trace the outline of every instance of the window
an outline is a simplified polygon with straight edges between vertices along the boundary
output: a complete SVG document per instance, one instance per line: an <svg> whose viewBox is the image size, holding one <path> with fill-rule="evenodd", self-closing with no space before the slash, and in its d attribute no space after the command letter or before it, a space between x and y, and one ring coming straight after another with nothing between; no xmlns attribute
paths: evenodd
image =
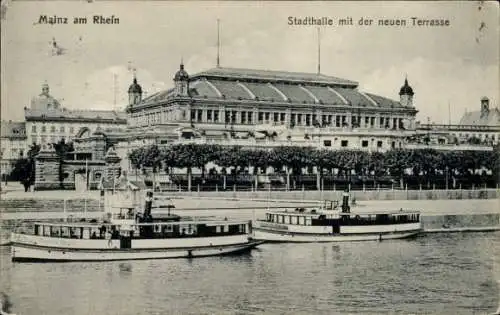
<svg viewBox="0 0 500 315"><path fill-rule="evenodd" d="M190 113L191 120L195 120L196 116L196 114L195 110L191 110Z"/></svg>
<svg viewBox="0 0 500 315"><path fill-rule="evenodd" d="M395 148L396 144L395 145L395 141L392 141L391 146L393 148Z"/></svg>
<svg viewBox="0 0 500 315"><path fill-rule="evenodd" d="M382 148L382 143L384 142L380 141L377 141L377 146L378 148Z"/></svg>
<svg viewBox="0 0 500 315"><path fill-rule="evenodd" d="M305 221L304 216L300 216L299 219L299 224L301 225L305 225Z"/></svg>
<svg viewBox="0 0 500 315"><path fill-rule="evenodd" d="M197 110L197 121L200 122L202 121L202 110Z"/></svg>
<svg viewBox="0 0 500 315"><path fill-rule="evenodd" d="M212 110L207 110L207 121L212 121Z"/></svg>
<svg viewBox="0 0 500 315"><path fill-rule="evenodd" d="M297 114L297 122L296 120L297 125L303 124L302 123L302 114Z"/></svg>
<svg viewBox="0 0 500 315"><path fill-rule="evenodd" d="M35 133L36 133L36 129L37 130L35 125L33 125L32 128L32 132Z"/></svg>
<svg viewBox="0 0 500 315"><path fill-rule="evenodd" d="M230 113L232 112L228 111L225 111L225 123L230 123L230 118L231 120Z"/></svg>
<svg viewBox="0 0 500 315"><path fill-rule="evenodd" d="M51 132L54 133L56 129L55 126L51 126Z"/></svg>
<svg viewBox="0 0 500 315"><path fill-rule="evenodd" d="M269 121L270 117L270 113L268 112L266 112L265 115L265 121Z"/></svg>
<svg viewBox="0 0 500 315"><path fill-rule="evenodd" d="M70 133L72 134L74 131L74 127L70 127Z"/></svg>
<svg viewBox="0 0 500 315"><path fill-rule="evenodd" d="M278 122L279 118L279 113L274 113L273 117L273 121L276 122Z"/></svg>
<svg viewBox="0 0 500 315"><path fill-rule="evenodd" d="M363 140L362 143L362 147L368 147L368 140Z"/></svg>
<svg viewBox="0 0 500 315"><path fill-rule="evenodd" d="M311 114L306 114L306 126L310 126L311 124Z"/></svg>
<svg viewBox="0 0 500 315"><path fill-rule="evenodd" d="M341 147L347 147L348 145L348 140L341 140Z"/></svg>
<svg viewBox="0 0 500 315"><path fill-rule="evenodd" d="M280 121L283 122L285 121L285 113L280 113Z"/></svg>
<svg viewBox="0 0 500 315"><path fill-rule="evenodd" d="M331 140L324 140L324 146L327 147L331 147Z"/></svg>
<svg viewBox="0 0 500 315"><path fill-rule="evenodd" d="M264 113L263 112L259 112L258 115L258 121L261 122L262 122L264 117Z"/></svg>
<svg viewBox="0 0 500 315"><path fill-rule="evenodd" d="M46 132L46 126L42 126L42 132Z"/></svg>
<svg viewBox="0 0 500 315"><path fill-rule="evenodd" d="M291 122L292 124L296 124L296 114L292 113L291 116Z"/></svg>
<svg viewBox="0 0 500 315"><path fill-rule="evenodd" d="M252 124L253 120L253 112L249 112L247 113L248 115L248 123L251 124Z"/></svg>
<svg viewBox="0 0 500 315"><path fill-rule="evenodd" d="M61 126L60 128L60 132L63 133L65 132L65 130L64 126Z"/></svg>
<svg viewBox="0 0 500 315"><path fill-rule="evenodd" d="M214 122L219 122L219 112L218 110L214 110L214 119L213 117Z"/></svg>
<svg viewBox="0 0 500 315"><path fill-rule="evenodd" d="M245 124L246 123L247 113L246 111L242 111L240 114L240 122L241 124Z"/></svg>

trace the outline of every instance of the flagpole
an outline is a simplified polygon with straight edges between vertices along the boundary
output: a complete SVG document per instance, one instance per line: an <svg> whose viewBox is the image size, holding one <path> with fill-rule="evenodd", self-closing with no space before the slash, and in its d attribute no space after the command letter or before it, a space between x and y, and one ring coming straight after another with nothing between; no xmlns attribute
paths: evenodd
<svg viewBox="0 0 500 315"><path fill-rule="evenodd" d="M89 178L88 169L88 158L86 158L85 163L85 171L86 177L85 175L86 183L86 191L90 190L89 189L89 181L88 176Z"/></svg>

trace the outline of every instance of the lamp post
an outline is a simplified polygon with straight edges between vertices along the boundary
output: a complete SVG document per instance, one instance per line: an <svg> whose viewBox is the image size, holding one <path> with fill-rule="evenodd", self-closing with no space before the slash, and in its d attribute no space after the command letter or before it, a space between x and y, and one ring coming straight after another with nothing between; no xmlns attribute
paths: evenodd
<svg viewBox="0 0 500 315"><path fill-rule="evenodd" d="M449 169L447 165L445 169L446 181L446 190L448 190L448 180L449 174L448 176L449 172Z"/></svg>

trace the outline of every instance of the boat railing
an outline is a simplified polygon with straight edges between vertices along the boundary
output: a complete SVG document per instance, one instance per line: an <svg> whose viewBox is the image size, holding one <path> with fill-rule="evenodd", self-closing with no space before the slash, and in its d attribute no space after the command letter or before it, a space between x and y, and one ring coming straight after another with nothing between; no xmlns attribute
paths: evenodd
<svg viewBox="0 0 500 315"><path fill-rule="evenodd" d="M245 224L249 224L250 220L191 220L187 221L180 221L158 222L135 223L131 226L172 226L195 225L218 226L234 225ZM32 224L34 225L51 227L74 228L98 228L103 226L108 227L118 227L122 224L107 223L103 223L91 224L84 222L83 223L77 222L72 223L66 222L57 223L45 222L36 222Z"/></svg>

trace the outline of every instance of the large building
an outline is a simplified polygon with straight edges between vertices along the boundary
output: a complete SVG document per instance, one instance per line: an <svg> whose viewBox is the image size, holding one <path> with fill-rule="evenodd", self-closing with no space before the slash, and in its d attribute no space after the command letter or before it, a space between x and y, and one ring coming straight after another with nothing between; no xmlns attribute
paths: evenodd
<svg viewBox="0 0 500 315"><path fill-rule="evenodd" d="M61 106L60 102L49 94L49 87L46 82L42 87L42 93L32 99L30 108L25 107L25 116L27 143L30 145L34 143L38 144L55 143L63 139L70 143L75 137L80 137L85 133L91 133L95 131L99 128L106 128L126 125L126 114L122 112L106 110L69 110Z"/></svg>
<svg viewBox="0 0 500 315"><path fill-rule="evenodd" d="M400 90L400 100L396 101L380 96L360 91L357 82L321 74L300 73L228 68L218 67L190 76L182 64L174 77L174 88L156 93L146 98L142 99L142 89L135 79L129 90L129 104L127 108L130 129L142 129L155 127L161 131L158 140L165 142L169 140L198 139L209 142L223 141L227 144L239 139L245 139L247 143L280 145L284 144L307 145L335 149L358 149L383 151L404 146L404 139L415 131L415 116L417 112L413 102L414 93L406 79Z"/></svg>
<svg viewBox="0 0 500 315"><path fill-rule="evenodd" d="M27 149L25 127L25 123L23 122L1 121L0 126L0 173L2 178L10 173L14 164L18 159L26 156Z"/></svg>

